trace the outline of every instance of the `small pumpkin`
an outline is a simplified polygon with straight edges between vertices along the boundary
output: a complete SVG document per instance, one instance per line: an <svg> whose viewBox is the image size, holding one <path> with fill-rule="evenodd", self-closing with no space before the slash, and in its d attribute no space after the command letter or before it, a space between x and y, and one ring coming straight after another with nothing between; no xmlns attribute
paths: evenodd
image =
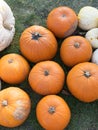
<svg viewBox="0 0 98 130"><path fill-rule="evenodd" d="M40 61L52 59L55 55L57 51L57 41L55 37L52 32L44 27L38 25L35 25L31 26L25 29L21 35L20 40L20 50L25 57L30 61L35 63Z"/></svg>
<svg viewBox="0 0 98 130"><path fill-rule="evenodd" d="M36 109L36 113L37 119L40 125L46 130L64 130L62 129L66 128L70 121L71 116L71 112L69 107L66 101L64 101L64 99L59 96L55 95L50 95L43 97L38 103Z"/></svg>
<svg viewBox="0 0 98 130"><path fill-rule="evenodd" d="M1 57L0 62L0 78L7 83L14 84L18 84L24 81L28 75L30 70L30 67L26 59L22 56L18 54L14 53L9 53L11 54L7 54Z"/></svg>
<svg viewBox="0 0 98 130"><path fill-rule="evenodd" d="M35 92L42 95L55 94L59 93L62 89L64 84L65 79L65 75L64 71L61 66L57 63L53 61L43 61L41 62L36 64L31 70L29 74L29 76L28 80L31 87Z"/></svg>
<svg viewBox="0 0 98 130"><path fill-rule="evenodd" d="M79 11L78 16L78 22L79 20L78 25L79 27L84 30L89 30L93 28L97 28L98 26L98 9L94 7L90 6L86 6L82 7Z"/></svg>
<svg viewBox="0 0 98 130"><path fill-rule="evenodd" d="M64 38L70 35L76 30L78 23L78 18L74 10L66 6L62 6L55 8L49 12L48 16L47 17L47 25L48 29L52 31L55 35L55 36L60 38Z"/></svg>
<svg viewBox="0 0 98 130"><path fill-rule="evenodd" d="M90 62L83 62L85 63L81 63L76 65L68 72L67 78L66 82L67 80L67 85L69 90L72 94L74 96L81 101L86 102L92 102L98 99L98 65L95 64Z"/></svg>
<svg viewBox="0 0 98 130"><path fill-rule="evenodd" d="M13 39L15 32L15 16L14 18L13 13L10 7L4 0L0 0L0 51L2 51L10 45Z"/></svg>
<svg viewBox="0 0 98 130"><path fill-rule="evenodd" d="M89 61L91 59L92 53L92 47L88 40L85 38L81 36L71 36L67 38L62 42L60 50L60 55L62 60L64 64L70 67L71 67L79 63Z"/></svg>
<svg viewBox="0 0 98 130"><path fill-rule="evenodd" d="M85 36L85 37L90 43L93 49L94 47L94 49L98 48L98 28L95 28L91 29L88 31L87 32Z"/></svg>
<svg viewBox="0 0 98 130"><path fill-rule="evenodd" d="M9 87L1 91L0 92L0 125L11 128L14 127L16 127L20 125L28 118L31 108L31 102L30 98L27 93L23 90L17 87Z"/></svg>

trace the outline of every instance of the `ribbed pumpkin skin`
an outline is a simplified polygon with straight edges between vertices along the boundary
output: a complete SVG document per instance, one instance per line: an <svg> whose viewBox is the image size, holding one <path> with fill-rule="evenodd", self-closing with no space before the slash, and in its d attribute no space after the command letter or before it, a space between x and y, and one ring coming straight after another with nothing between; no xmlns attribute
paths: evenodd
<svg viewBox="0 0 98 130"><path fill-rule="evenodd" d="M53 61L42 61L44 62L37 63L31 70L29 74L29 76L28 80L31 87L35 92L42 95L55 94L59 93L62 89L64 84L65 78L65 74L63 70L59 64Z"/></svg>
<svg viewBox="0 0 98 130"><path fill-rule="evenodd" d="M51 13L48 14L47 21L47 25L48 29L52 31L56 37L63 38L64 38L70 35L76 30L78 23L78 19L75 12L74 11L74 10L68 7L64 6L60 6L60 7L55 8L49 12Z"/></svg>
<svg viewBox="0 0 98 130"><path fill-rule="evenodd" d="M91 45L88 41L88 40L81 36L71 36L67 38L62 42L60 50L60 56L65 65L69 66L70 67L71 67L79 63L83 62L87 62L91 59L92 53L92 49Z"/></svg>
<svg viewBox="0 0 98 130"><path fill-rule="evenodd" d="M64 130L64 127L65 129L70 121L71 116L71 112L69 107L67 103L60 97L56 95L49 95L44 97L39 101L39 103L37 105L36 109L36 113L37 119L41 126L46 130ZM53 111L50 110L52 109Z"/></svg>
<svg viewBox="0 0 98 130"><path fill-rule="evenodd" d="M98 99L98 66L96 64L88 62L83 62L85 63L81 63L73 67L69 72L67 76L67 84L68 88L72 94L73 95L78 99L84 102L92 102Z"/></svg>
<svg viewBox="0 0 98 130"><path fill-rule="evenodd" d="M0 78L7 83L12 84L18 84L24 81L28 75L30 70L30 67L26 59L22 56L18 54L14 53L9 53L11 54L7 54L2 57L1 56L0 63Z"/></svg>
<svg viewBox="0 0 98 130"><path fill-rule="evenodd" d="M55 55L57 51L57 41L55 37L52 32L47 29L44 27L36 25L32 25L34 26L31 26L24 30L22 34L21 33L20 42L20 50L25 57L30 61L35 63L40 61L52 59Z"/></svg>
<svg viewBox="0 0 98 130"><path fill-rule="evenodd" d="M17 87L10 87L5 89L1 91L0 92L0 125L11 128L14 127L16 127L20 125L28 118L31 108L31 103L30 98L26 92L21 89Z"/></svg>

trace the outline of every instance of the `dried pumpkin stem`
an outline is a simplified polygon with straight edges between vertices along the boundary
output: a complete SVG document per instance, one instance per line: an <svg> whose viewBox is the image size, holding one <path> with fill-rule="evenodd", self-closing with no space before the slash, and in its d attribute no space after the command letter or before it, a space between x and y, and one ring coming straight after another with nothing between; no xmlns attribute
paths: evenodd
<svg viewBox="0 0 98 130"><path fill-rule="evenodd" d="M90 72L88 71L84 71L84 76L88 78L91 76Z"/></svg>
<svg viewBox="0 0 98 130"><path fill-rule="evenodd" d="M62 17L66 17L66 15L64 14L62 14Z"/></svg>
<svg viewBox="0 0 98 130"><path fill-rule="evenodd" d="M13 59L8 59L8 63L13 63Z"/></svg>
<svg viewBox="0 0 98 130"><path fill-rule="evenodd" d="M48 110L49 113L51 114L55 113L55 107L54 106L50 106Z"/></svg>
<svg viewBox="0 0 98 130"><path fill-rule="evenodd" d="M41 37L43 36L38 32L34 32L36 33L32 33L32 39L37 40Z"/></svg>
<svg viewBox="0 0 98 130"><path fill-rule="evenodd" d="M7 100L3 100L2 102L2 106L7 106L8 105L8 101Z"/></svg>
<svg viewBox="0 0 98 130"><path fill-rule="evenodd" d="M45 76L48 76L49 75L49 71L47 70L45 70L44 73Z"/></svg>
<svg viewBox="0 0 98 130"><path fill-rule="evenodd" d="M75 48L79 48L80 47L80 43L76 42L74 45Z"/></svg>

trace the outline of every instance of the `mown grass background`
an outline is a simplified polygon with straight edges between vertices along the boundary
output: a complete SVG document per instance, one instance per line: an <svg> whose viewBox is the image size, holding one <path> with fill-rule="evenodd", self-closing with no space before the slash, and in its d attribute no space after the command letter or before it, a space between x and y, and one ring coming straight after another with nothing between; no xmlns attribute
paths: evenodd
<svg viewBox="0 0 98 130"><path fill-rule="evenodd" d="M98 8L98 0L4 0L8 3L12 10L16 20L16 26L15 24L16 30L16 32L13 40L11 45L6 49L4 51L0 52L0 57L1 57L6 54L11 53L16 53L21 54L19 47L19 39L21 34L24 29L30 26L35 24L40 25L46 27L46 19L49 12L54 8L62 5L71 7L77 13L78 13L81 7L88 5L93 6ZM98 130L98 101L97 101L90 103L84 103L79 101L70 94L64 93L65 92L60 92L58 95L62 97L68 104L71 110L72 116L71 115L71 120L68 126L65 130ZM32 91L28 83L28 82L27 78L23 83L16 85L14 85L19 87L26 91L30 96L32 104L32 107L31 112L28 118L21 126L14 128L7 128L0 126L0 130L43 130L43 129L39 124L36 118L36 113L35 113L37 102L43 97L39 95ZM52 59L61 65L67 75L69 68L63 64L60 58L59 53L59 49L58 52L56 56ZM2 89L13 85L8 84L7 84L2 81ZM60 47L61 43L64 40L62 39L58 39L57 38L59 47ZM68 92L67 87L65 82L64 89ZM30 63L31 67L35 64L31 63Z"/></svg>

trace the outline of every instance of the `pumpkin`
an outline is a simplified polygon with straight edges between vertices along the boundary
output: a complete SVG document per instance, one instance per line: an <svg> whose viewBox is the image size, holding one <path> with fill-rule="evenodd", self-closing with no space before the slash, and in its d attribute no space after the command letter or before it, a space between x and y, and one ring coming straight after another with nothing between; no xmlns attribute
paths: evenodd
<svg viewBox="0 0 98 130"><path fill-rule="evenodd" d="M28 80L31 87L35 92L42 95L55 94L59 93L62 89L64 84L65 78L65 74L63 70L59 64L53 61L43 61L41 62L36 64L31 70L29 74L29 76Z"/></svg>
<svg viewBox="0 0 98 130"><path fill-rule="evenodd" d="M67 38L62 42L60 50L60 55L62 60L64 64L70 67L71 67L79 63L89 61L91 59L92 53L92 47L91 45L88 41L88 40L81 36L71 36Z"/></svg>
<svg viewBox="0 0 98 130"><path fill-rule="evenodd" d="M47 29L44 27L38 25L34 25L32 26L31 26L25 29L21 35L20 40L20 50L23 55L30 61L35 63L40 61L52 59L55 55L57 51L57 41L55 37L52 32Z"/></svg>
<svg viewBox="0 0 98 130"><path fill-rule="evenodd" d="M82 7L79 11L78 16L78 22L79 20L78 26L83 30L89 30L93 28L97 28L98 26L98 9L94 7L90 6L86 6Z"/></svg>
<svg viewBox="0 0 98 130"><path fill-rule="evenodd" d="M92 62L98 65L98 49L95 49L93 52L91 59L91 63Z"/></svg>
<svg viewBox="0 0 98 130"><path fill-rule="evenodd" d="M64 127L65 129L70 121L71 116L71 112L69 107L67 103L64 99L59 96L55 95L48 95L44 97L38 102L36 109L36 113L37 119L40 125L46 130L64 130Z"/></svg>
<svg viewBox="0 0 98 130"><path fill-rule="evenodd" d="M18 84L24 81L28 75L30 70L30 67L28 63L24 57L18 54L14 53L9 53L11 54L7 54L1 57L0 62L0 78L7 83L12 84Z"/></svg>
<svg viewBox="0 0 98 130"><path fill-rule="evenodd" d="M85 102L92 102L98 99L98 66L96 64L89 62L83 62L85 63L81 63L74 66L68 73L66 83L67 81L67 85L69 90L72 94L74 96L79 100Z"/></svg>
<svg viewBox="0 0 98 130"><path fill-rule="evenodd" d="M85 36L85 37L91 44L93 49L94 47L94 49L98 48L98 28L92 28L94 29L90 29L89 32L88 30Z"/></svg>
<svg viewBox="0 0 98 130"><path fill-rule="evenodd" d="M15 32L15 16L14 18L13 13L10 7L4 0L0 0L0 51L2 51L10 45L13 39Z"/></svg>
<svg viewBox="0 0 98 130"><path fill-rule="evenodd" d="M76 30L78 23L78 19L76 14L74 10L66 6L61 6L56 8L55 8L50 11L47 17L47 21L46 21L48 29L52 31L55 35L55 36L60 38L64 38L70 35Z"/></svg>
<svg viewBox="0 0 98 130"><path fill-rule="evenodd" d="M0 92L0 125L7 127L16 127L20 125L28 118L31 108L31 102L30 98L27 93L23 90L17 87L9 87L1 91Z"/></svg>

